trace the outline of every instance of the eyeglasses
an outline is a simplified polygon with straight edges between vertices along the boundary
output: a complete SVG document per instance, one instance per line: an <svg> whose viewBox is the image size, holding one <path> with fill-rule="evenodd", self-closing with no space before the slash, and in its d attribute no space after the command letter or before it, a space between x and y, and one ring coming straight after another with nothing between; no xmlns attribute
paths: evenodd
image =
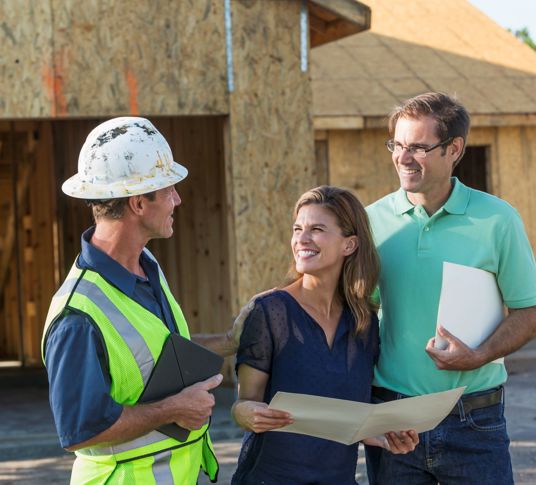
<svg viewBox="0 0 536 485"><path fill-rule="evenodd" d="M404 146L396 142L392 139L385 142L387 149L392 153L401 154L404 149L413 157L421 159L425 158L427 153L441 146L447 145L452 141L454 137L450 137L445 140L433 145L428 147L416 145Z"/></svg>

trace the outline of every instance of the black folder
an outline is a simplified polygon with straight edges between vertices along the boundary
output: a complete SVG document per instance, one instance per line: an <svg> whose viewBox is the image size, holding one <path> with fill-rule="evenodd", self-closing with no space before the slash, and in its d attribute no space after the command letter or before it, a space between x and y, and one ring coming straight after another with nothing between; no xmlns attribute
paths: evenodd
<svg viewBox="0 0 536 485"><path fill-rule="evenodd" d="M140 404L156 401L177 393L184 388L210 377L220 372L223 364L223 357L177 334L170 334L165 343L163 349L139 400ZM182 442L187 439L190 431L173 423L158 427L159 431Z"/></svg>

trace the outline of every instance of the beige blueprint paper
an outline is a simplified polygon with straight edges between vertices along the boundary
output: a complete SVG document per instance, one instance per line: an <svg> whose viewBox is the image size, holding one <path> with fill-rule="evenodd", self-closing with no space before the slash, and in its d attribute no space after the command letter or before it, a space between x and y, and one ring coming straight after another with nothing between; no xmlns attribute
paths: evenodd
<svg viewBox="0 0 536 485"><path fill-rule="evenodd" d="M447 416L462 394L465 387L460 387L452 390L377 404L371 404L295 393L277 392L268 407L289 412L295 423L273 431L292 432L331 440L348 445L369 437L377 436L390 431L399 431L412 429L423 432L434 428Z"/></svg>
<svg viewBox="0 0 536 485"><path fill-rule="evenodd" d="M439 304L437 322L471 348L476 348L492 333L504 318L504 311L502 297L493 273L481 269L447 262L443 262L443 270L442 285ZM447 342L436 334L435 347L442 349L446 348ZM503 358L493 361L497 363L503 363Z"/></svg>

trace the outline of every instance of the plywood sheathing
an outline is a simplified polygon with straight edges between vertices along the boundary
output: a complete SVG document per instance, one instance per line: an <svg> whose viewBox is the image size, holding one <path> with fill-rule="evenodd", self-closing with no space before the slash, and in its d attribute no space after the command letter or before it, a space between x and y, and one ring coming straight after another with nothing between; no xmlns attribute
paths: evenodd
<svg viewBox="0 0 536 485"><path fill-rule="evenodd" d="M536 199L534 195L534 187L536 183L536 126L501 126L497 127L480 127L472 128L469 137L469 143L474 146L487 146L490 187L488 191L506 200L518 210L523 220L532 245L536 250Z"/></svg>
<svg viewBox="0 0 536 485"><path fill-rule="evenodd" d="M257 291L281 283L290 259L291 214L293 205L301 193L316 184L311 107L311 92L307 74L300 71L300 35L299 24L300 2L288 1L270 1L270 9L266 8L266 2L233 2L233 47L235 58L235 91L232 95L227 145L227 185L232 209L230 227L235 240L231 242L236 271L233 283L233 309L235 310Z"/></svg>
<svg viewBox="0 0 536 485"><path fill-rule="evenodd" d="M369 8L362 3L352 0L313 0L308 2L308 7L310 31L310 46L314 47L366 30L370 27L370 21L371 13Z"/></svg>
<svg viewBox="0 0 536 485"><path fill-rule="evenodd" d="M53 73L52 14L49 2L29 0L0 1L0 117L4 118L25 117L41 117L54 115L53 99L56 87Z"/></svg>
<svg viewBox="0 0 536 485"><path fill-rule="evenodd" d="M228 108L226 85L226 63L223 2L206 0L183 0L179 2L130 0L103 0L96 2L81 2L74 0L52 0L45 2L10 0L0 4L3 73L0 77L0 116L6 118L38 116L109 116L123 114L205 114L226 113Z"/></svg>
<svg viewBox="0 0 536 485"><path fill-rule="evenodd" d="M391 157L384 144L387 136L385 129L372 129L367 130L333 130L328 132L329 157L329 172L331 184L345 187L353 190L362 203L366 205L397 189L399 185L398 177L391 161Z"/></svg>
<svg viewBox="0 0 536 485"><path fill-rule="evenodd" d="M536 53L479 11L466 0L453 0L446 2L439 0L366 0L373 13L371 30L315 49L312 53L314 112L317 117L364 117L364 126L368 117L383 117L401 100L429 90L443 91L456 94L473 114L513 114L536 113Z"/></svg>

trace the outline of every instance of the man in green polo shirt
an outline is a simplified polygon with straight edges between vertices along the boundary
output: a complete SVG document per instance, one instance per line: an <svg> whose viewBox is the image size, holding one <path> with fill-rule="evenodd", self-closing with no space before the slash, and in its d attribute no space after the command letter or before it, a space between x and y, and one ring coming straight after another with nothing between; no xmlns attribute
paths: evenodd
<svg viewBox="0 0 536 485"><path fill-rule="evenodd" d="M503 485L513 483L508 437L503 413L504 407L503 384L507 377L504 365L493 361L518 349L536 335L536 267L532 250L518 212L503 200L468 187L452 176L453 169L463 156L470 120L465 108L449 96L438 93L427 93L408 100L394 110L389 121L391 140L386 142L402 186L399 190L381 199L367 208L382 266L379 285L381 304L381 352L375 375L373 394L377 402L441 391L467 385L464 396L448 417L434 430L420 435L420 443L414 452L406 455L395 455L379 449L367 449L369 481L380 484L479 483ZM434 349L434 340L443 266L445 261L485 270L495 275L508 315L490 338L473 350L441 327L437 331L449 343L445 350Z"/></svg>

